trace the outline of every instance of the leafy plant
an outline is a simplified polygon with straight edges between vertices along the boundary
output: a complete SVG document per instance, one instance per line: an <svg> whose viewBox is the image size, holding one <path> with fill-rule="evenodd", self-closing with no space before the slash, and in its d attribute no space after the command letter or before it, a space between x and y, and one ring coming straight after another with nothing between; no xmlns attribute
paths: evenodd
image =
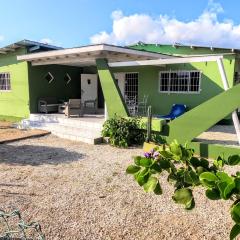
<svg viewBox="0 0 240 240"><path fill-rule="evenodd" d="M129 166L126 170L127 174L132 174L139 185L142 186L145 192L153 192L156 194L162 194L161 186L159 180L160 174L165 171L168 173L168 182L173 183L175 188L172 198L176 203L184 205L187 210L192 209L195 205L193 193L194 186L203 186L206 190L206 197L212 200L218 200L220 199L233 201L230 211L232 219L235 223L230 233L230 240L235 239L240 233L240 172L230 176L228 173L224 172L224 165L228 165L232 166L240 164L240 155L235 155L231 156L227 159L220 155L212 164L207 159L194 156L194 150L180 144L176 141L174 141L169 145L161 145L144 154L144 156L138 156L134 157L134 164Z"/></svg>
<svg viewBox="0 0 240 240"><path fill-rule="evenodd" d="M120 117L115 115L114 117L109 119L104 123L102 132L102 136L105 137L109 137L109 138L111 145L121 147L127 147L133 144L139 144L143 142L144 140L144 135L143 130L139 129L140 123L140 119L138 118L128 118Z"/></svg>

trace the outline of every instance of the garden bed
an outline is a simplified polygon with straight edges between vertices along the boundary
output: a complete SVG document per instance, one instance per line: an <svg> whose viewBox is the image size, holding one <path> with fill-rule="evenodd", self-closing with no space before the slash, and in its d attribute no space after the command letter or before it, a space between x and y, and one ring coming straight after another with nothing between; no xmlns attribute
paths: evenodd
<svg viewBox="0 0 240 240"><path fill-rule="evenodd" d="M14 141L21 140L32 137L38 137L43 136L50 133L47 131L39 130L35 129L33 130L29 129L25 130L15 128L12 126L12 122L6 121L0 121L0 144L2 143L6 143Z"/></svg>

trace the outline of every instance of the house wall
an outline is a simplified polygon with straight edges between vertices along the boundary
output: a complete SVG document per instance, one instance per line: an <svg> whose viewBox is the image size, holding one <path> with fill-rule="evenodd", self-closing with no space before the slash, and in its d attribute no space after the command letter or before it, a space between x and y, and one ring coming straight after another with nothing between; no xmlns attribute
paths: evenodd
<svg viewBox="0 0 240 240"><path fill-rule="evenodd" d="M0 72L10 72L11 90L9 91L0 91L0 115L8 116L25 117L29 116L29 105L28 82L28 67L26 62L17 62L16 55L26 54L26 49L25 48L14 51L16 52L5 54L0 54Z"/></svg>
<svg viewBox="0 0 240 240"><path fill-rule="evenodd" d="M37 109L38 99L41 97L55 97L62 100L67 100L70 98L80 98L81 94L80 81L80 75L82 72L82 68L60 65L56 65L36 66L32 66L31 67L29 63L29 78L30 100L30 113L36 113ZM54 80L50 83L48 83L44 76L49 72L54 76ZM72 80L68 85L64 80L64 77L67 72Z"/></svg>
<svg viewBox="0 0 240 240"><path fill-rule="evenodd" d="M186 104L189 110L193 108L223 91L223 87L218 67L216 62L201 62L203 63L183 64L167 65L167 67L158 67L154 66L138 67L112 68L112 72L139 72L139 94L138 99L140 102L143 98L144 94L149 96L148 100L148 104L152 106L152 110L153 114L168 114L173 104ZM202 71L201 84L201 93L169 93L159 93L159 72L169 70L197 70L195 69ZM233 80L235 64L235 56L231 56L223 60L230 87L233 86Z"/></svg>

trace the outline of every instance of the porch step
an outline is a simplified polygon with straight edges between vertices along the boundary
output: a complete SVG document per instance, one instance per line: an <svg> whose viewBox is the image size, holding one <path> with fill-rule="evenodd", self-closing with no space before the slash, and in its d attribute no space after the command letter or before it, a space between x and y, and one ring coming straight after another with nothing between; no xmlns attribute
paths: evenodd
<svg viewBox="0 0 240 240"><path fill-rule="evenodd" d="M87 118L87 116L84 120L79 118L78 119L66 118L62 116L58 116L49 114L48 115L44 114L31 114L29 119L23 120L22 124L26 127L46 130L59 137L76 141L79 141L91 144L97 144L102 142L101 132L104 119Z"/></svg>

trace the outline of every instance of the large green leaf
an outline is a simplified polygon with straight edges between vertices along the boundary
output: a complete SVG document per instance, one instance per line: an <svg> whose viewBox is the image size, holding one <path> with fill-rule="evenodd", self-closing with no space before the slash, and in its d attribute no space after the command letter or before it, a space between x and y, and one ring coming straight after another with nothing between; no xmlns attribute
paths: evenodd
<svg viewBox="0 0 240 240"><path fill-rule="evenodd" d="M193 198L192 191L190 189L186 188L183 188L176 190L173 197L172 197L175 202L179 204L184 204L186 209L191 209L193 202Z"/></svg>
<svg viewBox="0 0 240 240"><path fill-rule="evenodd" d="M165 159L160 159L159 162L161 168L164 169L169 169L170 168L170 164L169 160Z"/></svg>
<svg viewBox="0 0 240 240"><path fill-rule="evenodd" d="M216 174L219 179L223 182L229 183L228 184L233 182L233 178L228 175L227 173L223 172L217 172Z"/></svg>
<svg viewBox="0 0 240 240"><path fill-rule="evenodd" d="M236 224L232 227L230 234L230 240L232 240L236 239L236 238L240 233L240 225Z"/></svg>
<svg viewBox="0 0 240 240"><path fill-rule="evenodd" d="M189 184L191 185L195 185L199 184L199 179L197 175L194 171L190 170L191 171L185 171L184 176L184 181Z"/></svg>
<svg viewBox="0 0 240 240"><path fill-rule="evenodd" d="M143 157L143 158L140 159L139 164L141 166L146 167L150 167L152 164L153 159L152 161L152 159Z"/></svg>
<svg viewBox="0 0 240 240"><path fill-rule="evenodd" d="M233 220L234 220L236 224L240 224L240 202L238 202L232 206L231 211L231 216Z"/></svg>
<svg viewBox="0 0 240 240"><path fill-rule="evenodd" d="M149 177L147 182L143 185L145 192L150 192L154 191L157 185L158 181L159 180L155 177Z"/></svg>
<svg viewBox="0 0 240 240"><path fill-rule="evenodd" d="M176 156L182 157L180 156L182 156L182 152L180 144L178 144L178 143L175 139L169 146L171 153L175 155Z"/></svg>
<svg viewBox="0 0 240 240"><path fill-rule="evenodd" d="M206 191L206 195L209 199L213 200L217 200L221 199L219 190L218 190L214 188L212 189L207 189Z"/></svg>
<svg viewBox="0 0 240 240"><path fill-rule="evenodd" d="M148 180L149 176L149 172L148 169L144 169L140 172L138 173L140 174L138 174L136 179L139 185L141 186L145 184Z"/></svg>
<svg viewBox="0 0 240 240"><path fill-rule="evenodd" d="M162 151L160 151L160 155L161 155L165 158L172 158L173 155L171 155L173 154L168 151L164 150Z"/></svg>
<svg viewBox="0 0 240 240"><path fill-rule="evenodd" d="M240 195L240 177L236 177L234 180L236 189Z"/></svg>
<svg viewBox="0 0 240 240"><path fill-rule="evenodd" d="M155 171L159 173L160 172L162 171L161 166L160 167L159 163L155 162L150 168L150 169Z"/></svg>
<svg viewBox="0 0 240 240"><path fill-rule="evenodd" d="M203 158L201 158L200 161L200 166L201 166L207 169L209 166L209 161L207 159Z"/></svg>
<svg viewBox="0 0 240 240"><path fill-rule="evenodd" d="M238 165L240 162L240 155L231 155L233 156L229 156L227 163L229 165Z"/></svg>
<svg viewBox="0 0 240 240"><path fill-rule="evenodd" d="M134 163L139 166L140 165L140 161L142 157L140 156L135 156L134 159Z"/></svg>
<svg viewBox="0 0 240 240"><path fill-rule="evenodd" d="M211 188L215 186L215 182L219 180L214 173L209 172L205 172L201 174L200 174L199 178L201 183L202 183L204 186L209 187Z"/></svg>
<svg viewBox="0 0 240 240"><path fill-rule="evenodd" d="M129 165L126 170L126 173L131 174L137 173L141 168L139 166L133 165Z"/></svg>
<svg viewBox="0 0 240 240"><path fill-rule="evenodd" d="M195 168L199 167L200 165L201 167L200 160L196 157L192 157L190 160L191 165Z"/></svg>
<svg viewBox="0 0 240 240"><path fill-rule="evenodd" d="M154 188L154 193L157 195L161 195L162 193L162 189L159 182L158 182L155 189Z"/></svg>

